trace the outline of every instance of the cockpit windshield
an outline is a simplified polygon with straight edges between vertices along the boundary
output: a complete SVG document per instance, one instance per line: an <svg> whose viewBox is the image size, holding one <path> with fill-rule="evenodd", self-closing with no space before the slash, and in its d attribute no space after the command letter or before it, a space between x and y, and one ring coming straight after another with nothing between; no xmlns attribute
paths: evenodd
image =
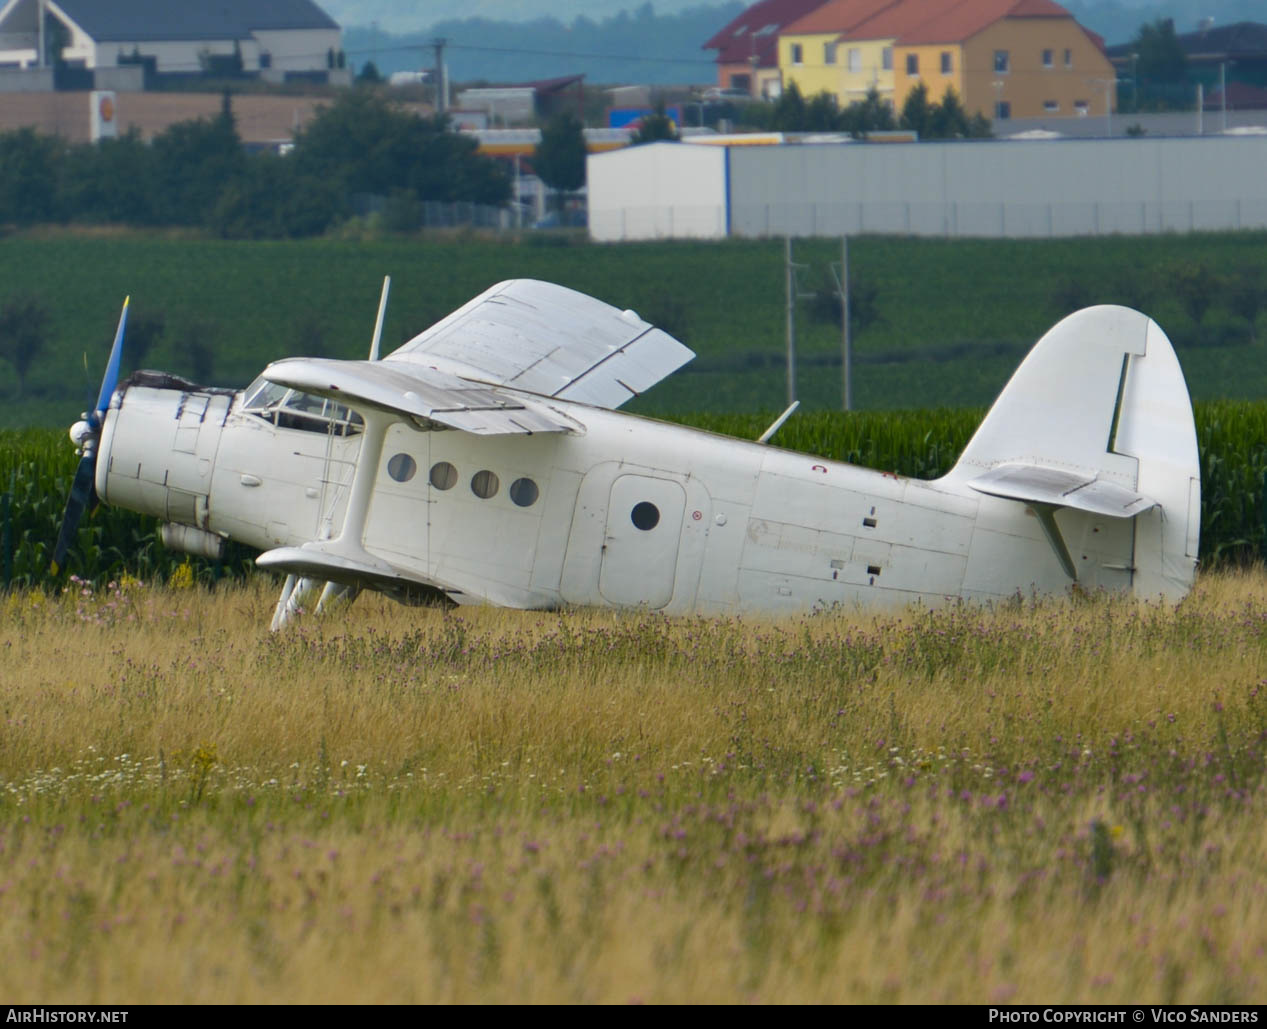
<svg viewBox="0 0 1267 1029"><path fill-rule="evenodd" d="M362 432L363 421L360 415L335 401L305 393L273 383L261 377L256 379L244 392L243 410L271 422L279 427L344 436Z"/></svg>

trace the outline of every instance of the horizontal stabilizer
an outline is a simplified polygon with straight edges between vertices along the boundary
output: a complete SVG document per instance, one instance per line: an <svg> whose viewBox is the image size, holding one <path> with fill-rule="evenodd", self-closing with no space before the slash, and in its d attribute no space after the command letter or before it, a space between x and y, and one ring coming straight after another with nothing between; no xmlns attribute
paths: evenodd
<svg viewBox="0 0 1267 1029"><path fill-rule="evenodd" d="M1071 508L1105 516L1123 518L1133 517L1158 506L1157 502L1109 481L1067 470L1034 464L1006 463L994 468L982 475L967 481L966 485L980 493L1029 503Z"/></svg>
<svg viewBox="0 0 1267 1029"><path fill-rule="evenodd" d="M269 381L354 406L356 401L478 435L509 435L576 431L580 426L541 402L495 388L479 385L433 368L393 361L349 361L292 357L268 365L263 374Z"/></svg>

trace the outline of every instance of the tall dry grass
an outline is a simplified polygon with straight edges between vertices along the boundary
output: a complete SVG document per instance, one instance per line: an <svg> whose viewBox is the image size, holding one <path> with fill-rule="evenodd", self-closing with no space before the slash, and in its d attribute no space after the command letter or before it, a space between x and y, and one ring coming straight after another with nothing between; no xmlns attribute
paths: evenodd
<svg viewBox="0 0 1267 1029"><path fill-rule="evenodd" d="M127 586L0 598L0 993L17 1001L146 1002L325 1001L1246 1001L1261 997L1267 932L1265 799L1267 574L1209 576L1178 609L1105 597L882 615L836 611L787 621L668 619L642 614L410 610L367 596L343 614L268 634L273 597L257 585L209 592Z"/></svg>

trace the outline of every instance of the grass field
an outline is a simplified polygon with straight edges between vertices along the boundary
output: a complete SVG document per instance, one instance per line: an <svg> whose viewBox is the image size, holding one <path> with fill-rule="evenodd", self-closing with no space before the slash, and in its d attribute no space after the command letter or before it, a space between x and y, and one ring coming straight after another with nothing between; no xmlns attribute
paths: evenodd
<svg viewBox="0 0 1267 1029"><path fill-rule="evenodd" d="M4 687L0 750L0 994L16 1003L495 1001L636 1002L1252 1002L1262 997L1266 922L1267 574L1208 575L1177 609L1103 597L880 616L843 612L778 622L403 608L365 597L341 616L267 634L272 594L259 588L160 590L129 583L0 597Z"/></svg>
<svg viewBox="0 0 1267 1029"><path fill-rule="evenodd" d="M0 299L29 294L41 297L51 314L49 346L31 371L26 397L18 400L15 383L0 381L0 427L70 424L96 390L122 298L133 296L133 318L161 316L165 332L142 363L186 374L204 371L219 384L244 385L271 359L296 354L360 357L366 354L382 275L394 276L384 341L395 346L502 278L535 277L560 282L639 313L681 337L701 356L635 404L643 412L695 411L703 397L711 411L748 411L783 407L785 312L782 241L675 242L615 245L538 245L542 240L445 237L287 242L227 242L156 233L42 230L0 238L0 259L7 271ZM989 404L1031 344L1059 318L1088 303L1121 301L1151 314L1175 338L1194 398L1267 397L1267 314L1231 315L1224 305L1234 280L1267 298L1267 235L1260 233L1089 239L956 241L862 237L850 243L851 276L871 295L874 318L857 336L856 402L864 410ZM804 299L798 307L799 389L807 408L837 408L840 402L839 329L823 305ZM795 244L802 291L824 288L829 263L839 258L839 241L805 240ZM1193 284L1211 306L1196 322L1181 300Z"/></svg>

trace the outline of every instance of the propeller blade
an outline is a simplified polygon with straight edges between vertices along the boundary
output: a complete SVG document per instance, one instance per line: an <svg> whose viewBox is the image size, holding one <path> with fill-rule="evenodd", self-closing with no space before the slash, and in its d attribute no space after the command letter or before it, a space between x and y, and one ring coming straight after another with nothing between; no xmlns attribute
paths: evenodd
<svg viewBox="0 0 1267 1029"><path fill-rule="evenodd" d="M51 568L54 575L58 574L63 566L69 546L74 539L83 513L94 500L95 453L86 453L80 460L74 477L64 513L62 523L52 557Z"/></svg>
<svg viewBox="0 0 1267 1029"><path fill-rule="evenodd" d="M77 446L83 446L83 454L76 470L51 561L51 569L54 576L62 570L69 548L75 537L84 512L96 503L95 478L98 436L118 381L126 323L131 296L125 298L109 358L96 403L93 409L85 415L87 422L78 424L72 428L71 435Z"/></svg>
<svg viewBox="0 0 1267 1029"><path fill-rule="evenodd" d="M90 419L94 424L94 428L100 428L106 411L118 381L124 335L130 300L130 296L125 299L108 363L96 404Z"/></svg>

